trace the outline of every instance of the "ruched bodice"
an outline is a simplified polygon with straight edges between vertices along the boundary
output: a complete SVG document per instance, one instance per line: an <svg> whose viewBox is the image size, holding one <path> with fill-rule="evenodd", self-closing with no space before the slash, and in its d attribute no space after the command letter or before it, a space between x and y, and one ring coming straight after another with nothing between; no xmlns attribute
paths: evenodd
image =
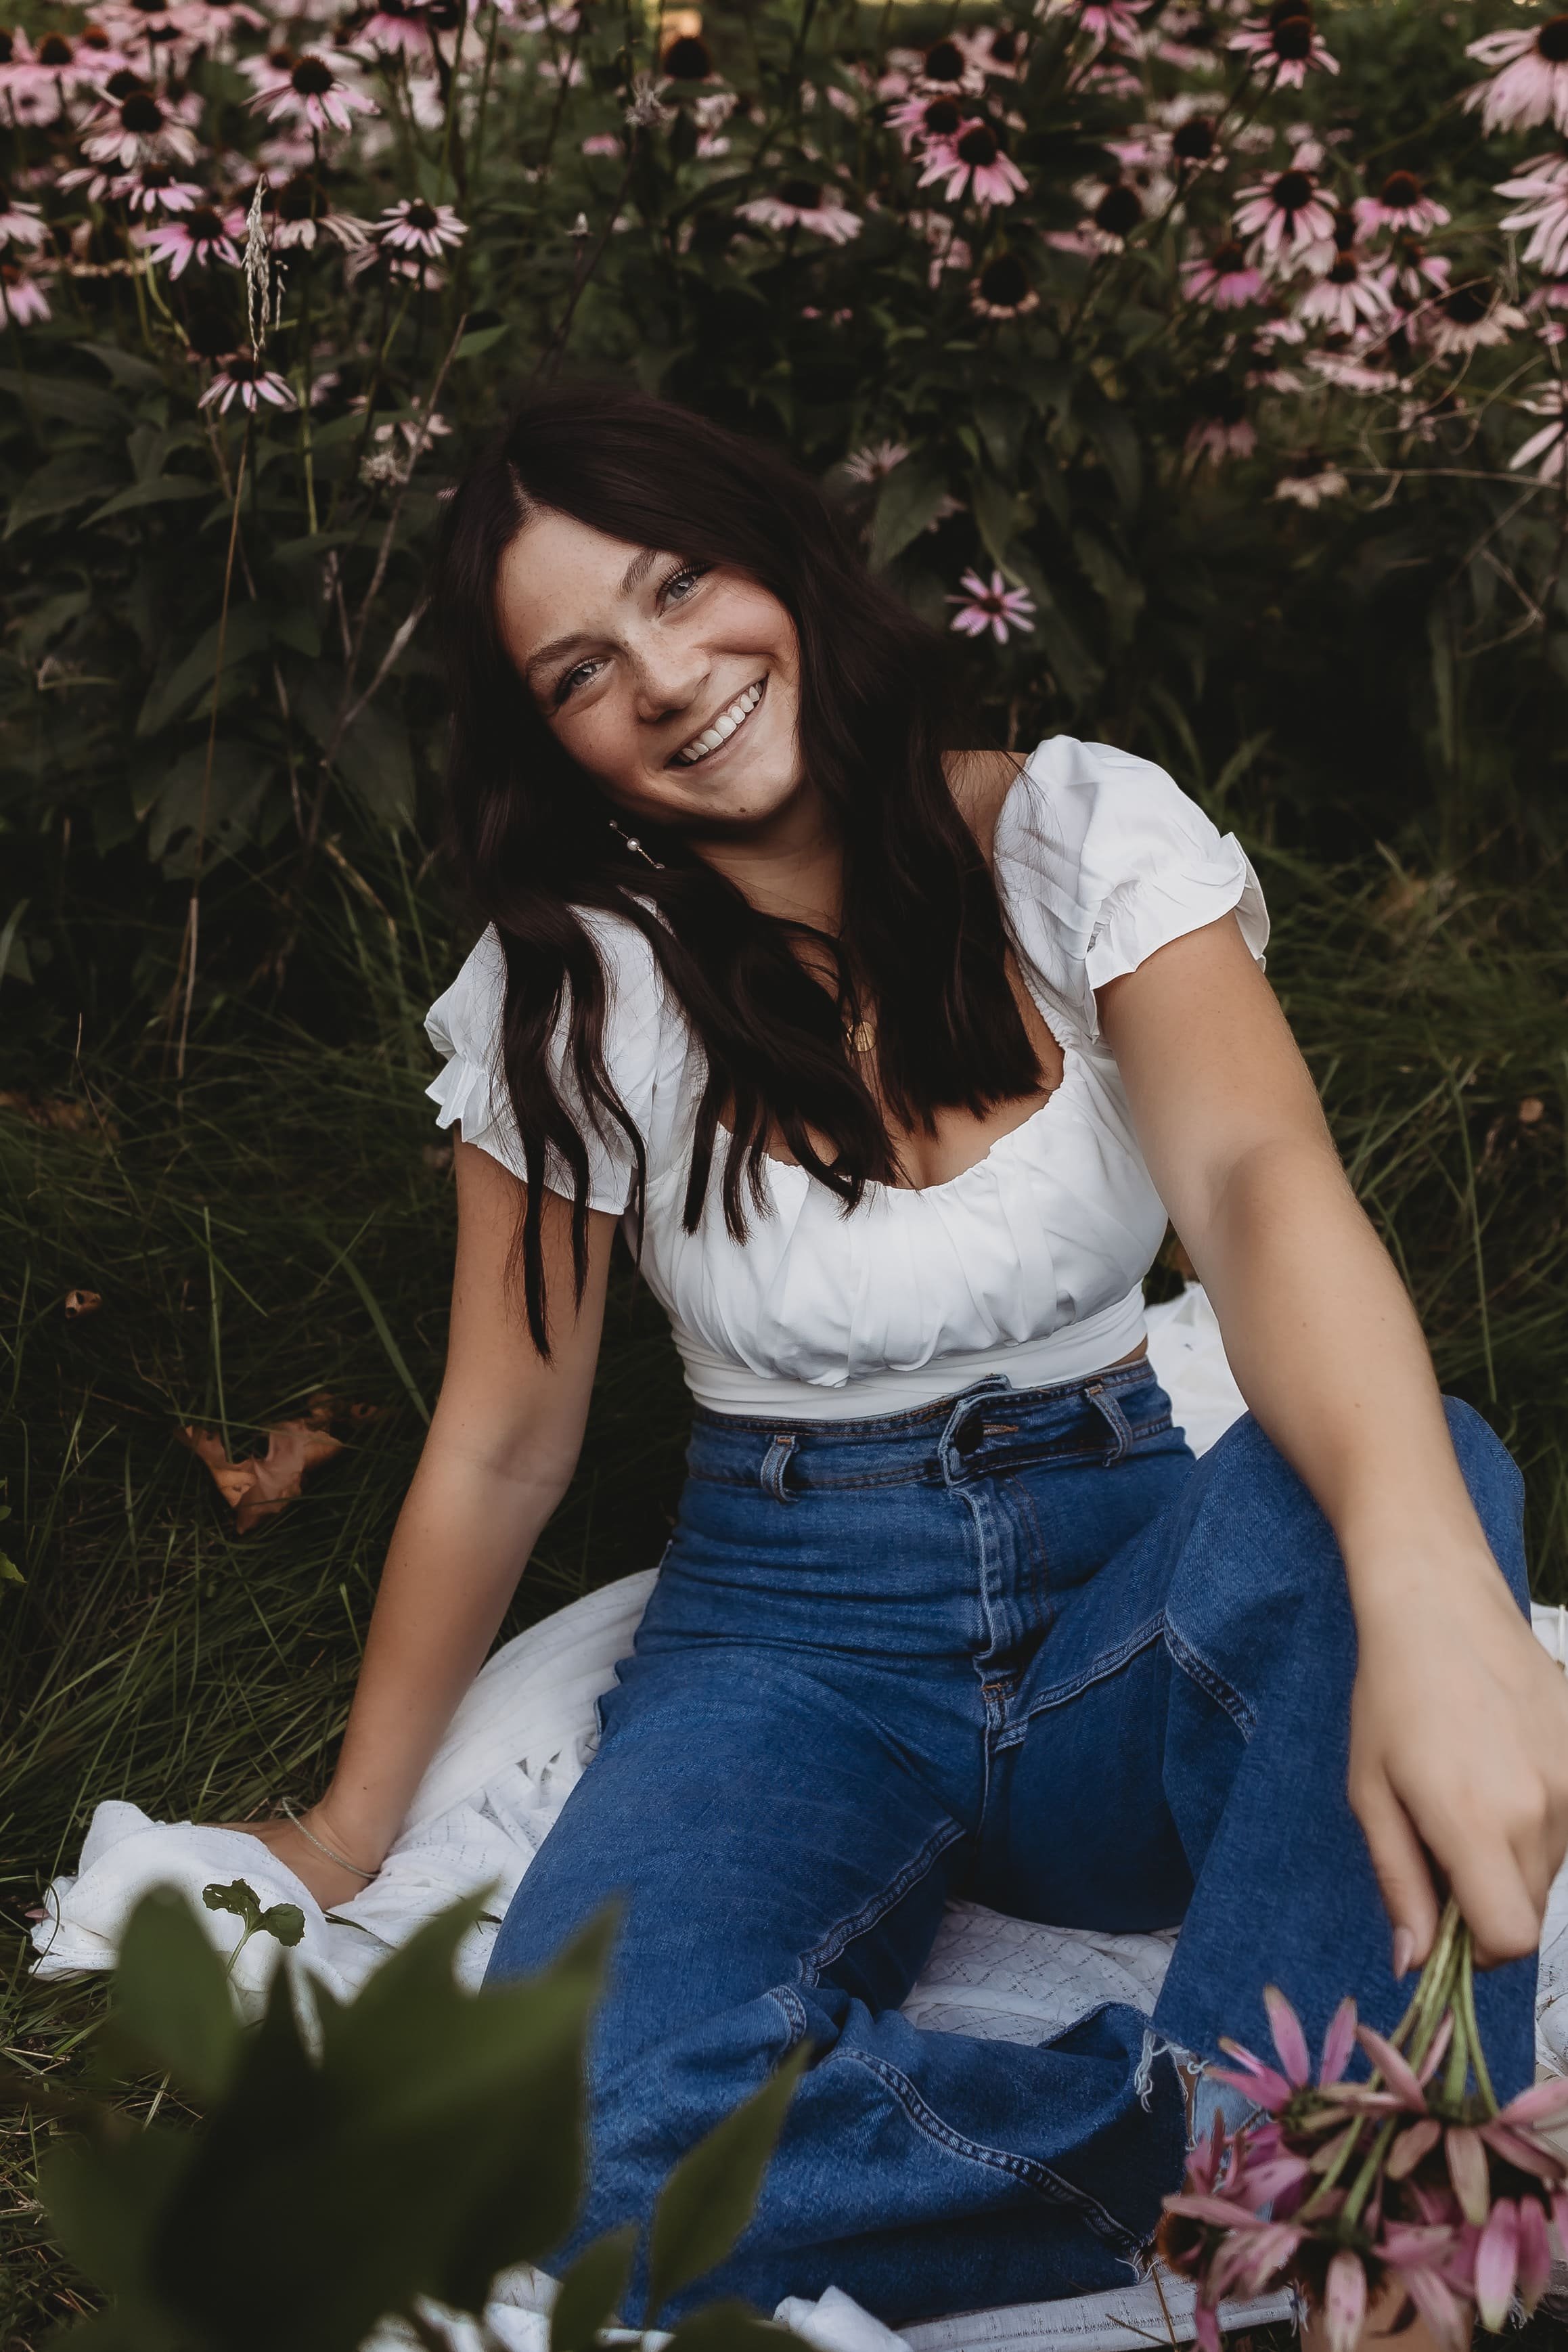
<svg viewBox="0 0 1568 2352"><path fill-rule="evenodd" d="M1064 1053L1062 1080L1047 1101L953 1180L919 1190L873 1184L852 1213L799 1166L768 1162L766 1213L753 1214L743 1244L727 1233L716 1177L695 1231L682 1224L693 1122L704 1059L641 931L622 919L587 916L607 971L607 1066L647 1147L648 1181L639 1263L668 1314L696 1400L720 1412L806 1419L902 1411L998 1371L1021 1387L1080 1378L1135 1348L1143 1331L1142 1281L1164 1235L1166 1214L1142 1158L1114 1059L1100 1036L1094 992L1174 940L1232 910L1260 960L1269 927L1258 880L1234 836L1223 836L1159 768L1115 750L1057 737L1037 749L1005 800L995 835L996 877L1026 982ZM522 1156L495 1056L505 970L498 940L486 933L427 1020L446 1066L430 1089L441 1120L520 1173ZM583 1118L594 1207L622 1213L632 1189L632 1158L619 1137L605 1140Z"/></svg>

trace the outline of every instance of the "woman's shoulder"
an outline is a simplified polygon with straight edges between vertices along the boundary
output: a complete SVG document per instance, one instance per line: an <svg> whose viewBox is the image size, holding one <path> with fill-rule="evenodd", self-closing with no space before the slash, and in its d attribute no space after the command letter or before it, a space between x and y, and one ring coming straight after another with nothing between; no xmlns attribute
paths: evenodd
<svg viewBox="0 0 1568 2352"><path fill-rule="evenodd" d="M579 907L573 908L598 956L606 986L607 1043L612 1054L657 1036L664 1004L664 986L658 959L645 932L631 917L611 911ZM492 1054L503 1011L507 980L506 951L500 936L493 923L480 935L453 981L426 1013L425 1031L439 1052L481 1058Z"/></svg>

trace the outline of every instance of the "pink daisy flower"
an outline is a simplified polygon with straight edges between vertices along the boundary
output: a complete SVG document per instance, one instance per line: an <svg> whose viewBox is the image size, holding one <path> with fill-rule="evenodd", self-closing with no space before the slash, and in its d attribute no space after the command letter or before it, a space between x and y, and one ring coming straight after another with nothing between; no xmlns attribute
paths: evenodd
<svg viewBox="0 0 1568 2352"><path fill-rule="evenodd" d="M1009 250L996 256L970 280L969 308L977 316L993 320L1011 320L1038 310L1040 299L1020 257Z"/></svg>
<svg viewBox="0 0 1568 2352"><path fill-rule="evenodd" d="M866 485L879 482L907 458L909 450L906 445L888 439L879 443L870 444L852 453L843 460L843 471L852 480Z"/></svg>
<svg viewBox="0 0 1568 2352"><path fill-rule="evenodd" d="M109 192L114 198L126 202L132 213L184 213L204 200L205 192L198 183L179 179L169 166L151 164L135 173L116 176Z"/></svg>
<svg viewBox="0 0 1568 2352"><path fill-rule="evenodd" d="M950 625L951 630L977 637L989 630L998 645L1006 645L1011 633L1032 634L1037 612L1031 596L1024 589L1009 587L999 571L994 571L988 586L976 572L967 570L960 575L960 594L948 596L946 601L958 607Z"/></svg>
<svg viewBox="0 0 1568 2352"><path fill-rule="evenodd" d="M1241 243L1231 239L1207 254L1184 263L1181 272L1182 289L1186 297L1218 310L1239 307L1258 299L1264 284L1263 273L1251 264Z"/></svg>
<svg viewBox="0 0 1568 2352"><path fill-rule="evenodd" d="M1274 501L1292 503L1313 511L1326 499L1345 495L1349 486L1344 472L1315 453L1309 453L1294 460L1285 474L1278 479L1270 495Z"/></svg>
<svg viewBox="0 0 1568 2352"><path fill-rule="evenodd" d="M1118 43L1134 46L1139 33L1138 18L1148 5L1148 0L1048 0L1036 12L1049 19L1065 16L1073 20L1075 28L1088 34L1099 44Z"/></svg>
<svg viewBox="0 0 1568 2352"><path fill-rule="evenodd" d="M1341 251L1327 271L1310 287L1298 302L1298 314L1301 320L1348 334L1360 325L1376 323L1385 317L1392 306L1388 287L1380 274L1369 271L1353 250Z"/></svg>
<svg viewBox="0 0 1568 2352"><path fill-rule="evenodd" d="M946 142L958 135L967 120L957 100L948 93L933 96L923 92L905 98L889 110L886 125L897 133L907 154L934 142Z"/></svg>
<svg viewBox="0 0 1568 2352"><path fill-rule="evenodd" d="M1265 16L1230 37L1229 49L1249 57L1251 72L1270 77L1275 88L1301 88L1309 70L1322 69L1338 73L1338 63L1321 38L1308 0L1280 0Z"/></svg>
<svg viewBox="0 0 1568 2352"><path fill-rule="evenodd" d="M1321 195L1313 173L1296 161L1284 173L1239 192L1236 226L1240 236L1254 240L1254 255L1261 258L1262 266L1287 274L1301 267L1320 268L1332 259L1335 247L1333 208Z"/></svg>
<svg viewBox="0 0 1568 2352"><path fill-rule="evenodd" d="M862 224L859 216L835 202L831 192L820 184L801 177L783 180L774 195L754 199L737 207L737 215L758 226L781 232L802 229L837 245L846 244L861 233Z"/></svg>
<svg viewBox="0 0 1568 2352"><path fill-rule="evenodd" d="M373 233L380 244L432 260L439 260L445 250L456 248L466 234L466 227L453 207L444 205L432 205L420 199L403 199L382 214Z"/></svg>
<svg viewBox="0 0 1568 2352"><path fill-rule="evenodd" d="M623 143L619 135L610 132L600 132L585 137L580 143L580 152L587 156L621 156L623 152Z"/></svg>
<svg viewBox="0 0 1568 2352"><path fill-rule="evenodd" d="M1396 238L1391 254L1382 264L1377 274L1391 296L1397 295L1413 303L1426 300L1434 292L1446 292L1449 284L1452 266L1448 257L1428 253L1416 238L1402 236Z"/></svg>
<svg viewBox="0 0 1568 2352"><path fill-rule="evenodd" d="M969 42L955 37L944 37L930 46L921 56L915 75L915 87L929 95L946 93L978 97L984 93L985 77L983 69L972 58Z"/></svg>
<svg viewBox="0 0 1568 2352"><path fill-rule="evenodd" d="M169 263L171 278L178 278L193 262L204 269L216 261L238 268L242 257L237 241L244 238L246 215L237 207L224 214L209 203L160 223L141 233L147 250L154 260Z"/></svg>
<svg viewBox="0 0 1568 2352"><path fill-rule="evenodd" d="M0 264L0 315L19 327L48 320L52 313L43 288L16 264Z"/></svg>
<svg viewBox="0 0 1568 2352"><path fill-rule="evenodd" d="M356 62L344 53L322 47L298 56L287 49L273 50L263 57L245 60L243 68L257 87L250 106L265 112L269 121L298 121L316 131L350 131L355 112L376 113L380 110L373 100L350 79Z"/></svg>
<svg viewBox="0 0 1568 2352"><path fill-rule="evenodd" d="M1501 299L1496 287L1484 279L1467 279L1425 307L1418 315L1419 331L1433 351L1443 356L1468 355L1478 349L1493 347L1506 341L1511 331L1528 324L1523 311Z"/></svg>
<svg viewBox="0 0 1568 2352"><path fill-rule="evenodd" d="M365 45L385 55L402 54L419 60L430 56L433 45L431 19L423 0L376 0L372 12L361 30L355 35L356 46Z"/></svg>
<svg viewBox="0 0 1568 2352"><path fill-rule="evenodd" d="M1185 442L1185 456L1195 466L1206 463L1217 466L1229 458L1249 457L1256 447L1257 433L1247 413L1244 395L1228 377L1218 375L1199 388L1197 398L1201 412L1190 427Z"/></svg>
<svg viewBox="0 0 1568 2352"><path fill-rule="evenodd" d="M1568 468L1568 387L1559 384L1552 387L1547 398L1521 403L1527 413L1552 420L1522 444L1509 461L1511 469L1519 469L1535 463L1537 479L1543 482L1561 479Z"/></svg>
<svg viewBox="0 0 1568 2352"><path fill-rule="evenodd" d="M285 378L268 369L246 351L230 354L216 362L212 382L198 402L201 408L214 404L225 415L236 398L248 412L255 414L259 399L286 410L298 406L296 395Z"/></svg>
<svg viewBox="0 0 1568 2352"><path fill-rule="evenodd" d="M47 233L38 207L15 198L4 181L0 181L0 242L10 245L36 247L43 243Z"/></svg>
<svg viewBox="0 0 1568 2352"><path fill-rule="evenodd" d="M1000 26L974 30L956 30L950 37L972 70L988 76L1016 79L1021 74L1027 58L1028 34L1013 26Z"/></svg>
<svg viewBox="0 0 1568 2352"><path fill-rule="evenodd" d="M918 184L923 187L945 180L944 195L948 202L960 201L967 192L974 202L986 205L1011 205L1019 194L1027 193L1029 182L1003 150L996 132L986 123L977 120L968 124L953 142L932 149Z"/></svg>
<svg viewBox="0 0 1568 2352"><path fill-rule="evenodd" d="M104 105L88 120L81 139L82 152L92 163L117 164L123 170L171 164L190 166L201 152L194 128L201 121L202 99L193 91L173 101L138 84Z"/></svg>
<svg viewBox="0 0 1568 2352"><path fill-rule="evenodd" d="M273 244L277 250L294 249L314 250L319 242L329 239L347 251L363 247L371 235L370 225L358 217L334 210L326 191L316 184L313 174L302 173L290 177L275 190L273 199Z"/></svg>
<svg viewBox="0 0 1568 2352"><path fill-rule="evenodd" d="M1558 15L1531 26L1494 32L1467 46L1467 55L1498 69L1490 79L1467 90L1463 101L1467 110L1479 108L1486 131L1531 128L1551 119L1561 131L1568 132L1568 15Z"/></svg>
<svg viewBox="0 0 1568 2352"><path fill-rule="evenodd" d="M1568 156L1552 155L1532 159L1516 176L1498 184L1498 194L1524 201L1519 209L1502 218L1500 226L1512 230L1531 229L1531 234L1522 258L1553 275L1562 269L1568 259Z"/></svg>
<svg viewBox="0 0 1568 2352"><path fill-rule="evenodd" d="M1359 234L1365 236L1385 228L1422 236L1450 220L1448 209L1425 194L1423 182L1416 172L1402 168L1388 173L1375 195L1358 198L1353 207Z"/></svg>

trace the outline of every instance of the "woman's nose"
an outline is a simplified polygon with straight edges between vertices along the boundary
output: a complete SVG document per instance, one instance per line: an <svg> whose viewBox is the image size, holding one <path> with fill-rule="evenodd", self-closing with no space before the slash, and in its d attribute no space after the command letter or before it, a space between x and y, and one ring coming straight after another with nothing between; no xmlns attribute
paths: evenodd
<svg viewBox="0 0 1568 2352"><path fill-rule="evenodd" d="M706 658L693 651L679 653L674 648L661 649L656 653L645 652L637 658L634 673L637 716L652 724L691 709L698 702L709 669Z"/></svg>

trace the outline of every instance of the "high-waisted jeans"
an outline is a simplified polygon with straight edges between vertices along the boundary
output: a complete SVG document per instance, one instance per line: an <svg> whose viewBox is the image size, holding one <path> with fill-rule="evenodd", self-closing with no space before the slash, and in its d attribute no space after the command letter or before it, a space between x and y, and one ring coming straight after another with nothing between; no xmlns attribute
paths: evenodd
<svg viewBox="0 0 1568 2352"><path fill-rule="evenodd" d="M1401 2013L1385 1914L1345 1789L1355 1633L1333 1534L1305 1487L1249 1417L1196 1465L1145 1361L1067 1386L1023 1391L988 1381L939 1405L875 1420L779 1425L697 1412L677 1528L631 1657L601 1705L602 1743L517 1893L493 1952L493 1979L535 1969L613 1895L627 1907L591 2059L591 2184L578 2229L551 2268L607 2226L647 2217L671 2166L801 2042L812 2047L754 2220L731 2259L674 2307L736 2293L764 2307L837 2284L892 2324L1124 2284L1184 2167L1185 2108L1167 2043L1212 2056L1223 2033L1267 2049L1261 1988L1280 1984L1316 2040L1343 1993L1385 2031ZM1111 2003L1035 2047L915 2028L900 2010L954 1895L1025 1919L1124 1932L1181 1927L1154 2019ZM1451 1404L1449 1427L1483 1527L1521 1604L1526 1604L1518 1470L1477 1414ZM1479 2018L1500 2095L1531 2079L1534 1961L1484 1978Z"/></svg>

